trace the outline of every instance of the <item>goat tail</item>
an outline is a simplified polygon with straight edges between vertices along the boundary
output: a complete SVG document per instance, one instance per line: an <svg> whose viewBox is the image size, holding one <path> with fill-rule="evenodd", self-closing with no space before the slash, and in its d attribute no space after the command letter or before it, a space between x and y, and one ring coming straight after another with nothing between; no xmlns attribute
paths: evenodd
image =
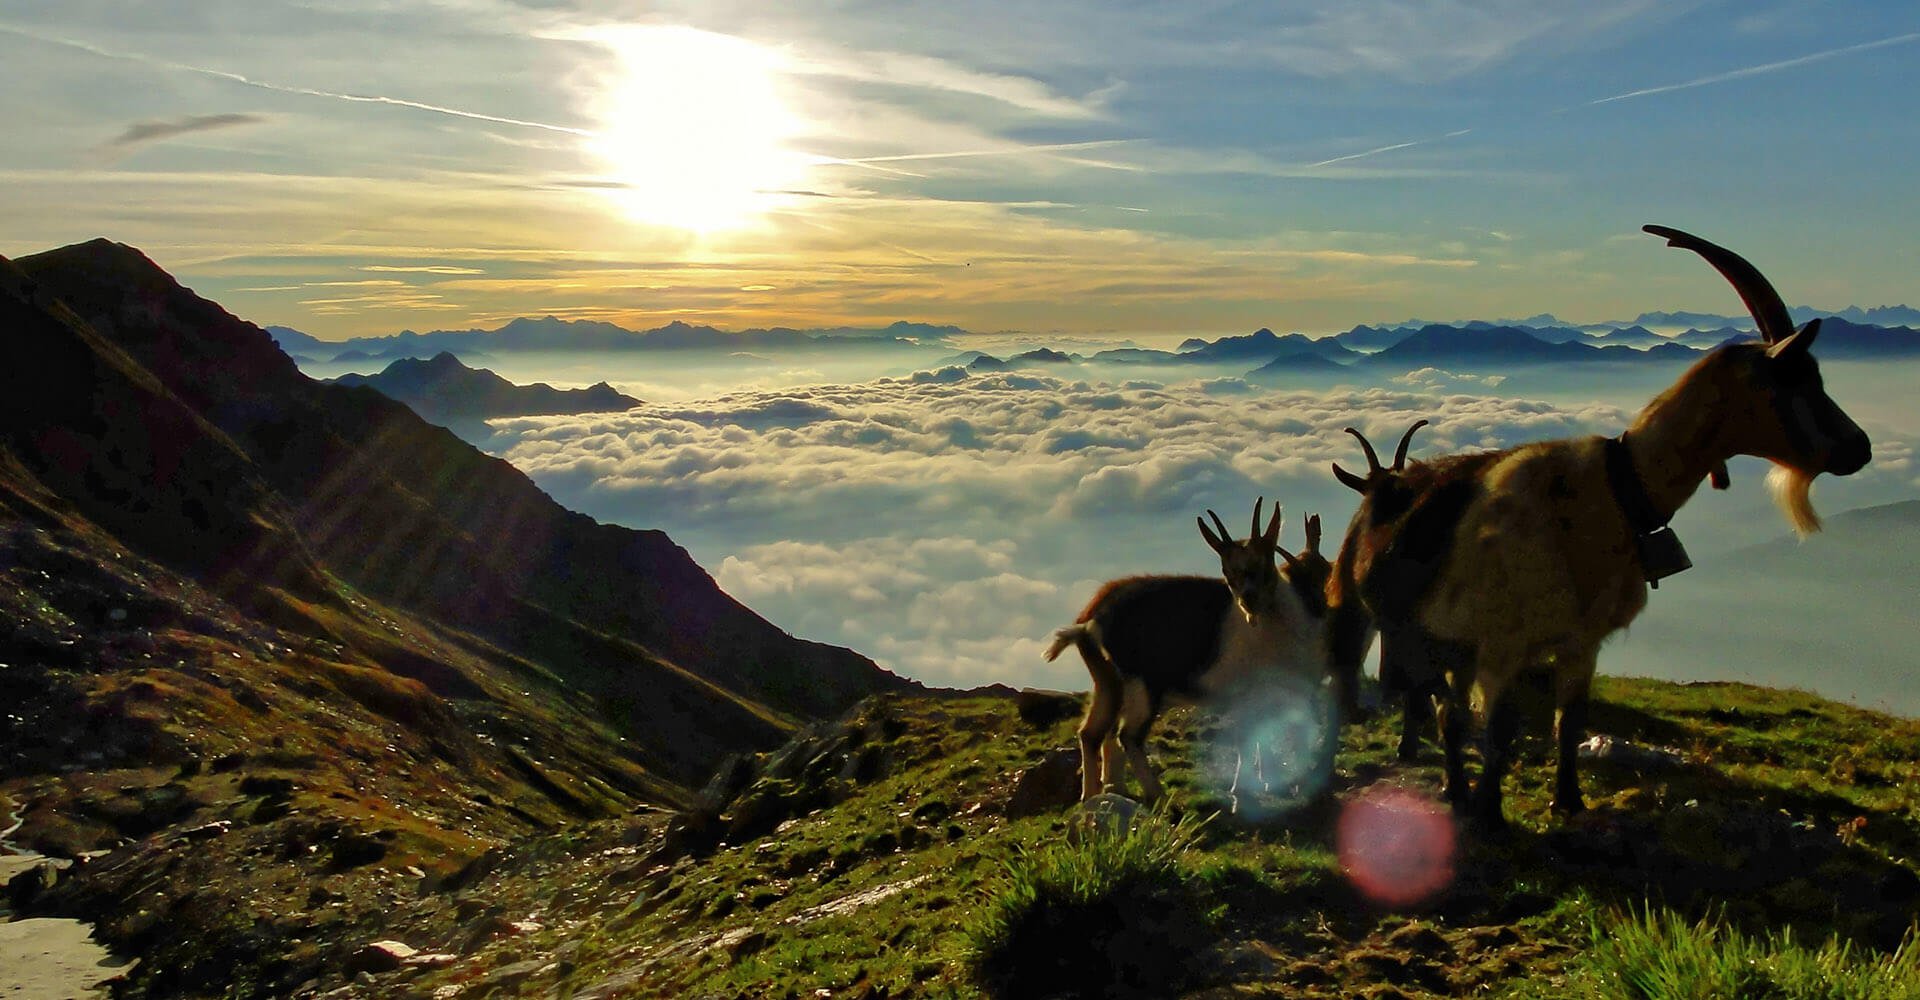
<svg viewBox="0 0 1920 1000"><path fill-rule="evenodd" d="M1052 642L1045 651L1044 658L1051 663L1067 648L1092 637L1087 623L1082 622L1055 630Z"/></svg>

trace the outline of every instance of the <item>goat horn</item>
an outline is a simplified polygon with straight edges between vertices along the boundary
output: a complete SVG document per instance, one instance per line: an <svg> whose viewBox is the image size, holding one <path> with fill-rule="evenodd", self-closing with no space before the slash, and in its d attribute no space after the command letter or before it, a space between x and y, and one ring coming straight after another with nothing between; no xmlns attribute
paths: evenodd
<svg viewBox="0 0 1920 1000"><path fill-rule="evenodd" d="M1319 515L1315 514L1307 517L1304 522L1306 539L1306 552L1319 552L1321 540L1321 524Z"/></svg>
<svg viewBox="0 0 1920 1000"><path fill-rule="evenodd" d="M1787 308L1778 293L1760 271L1738 254L1689 233L1663 226L1649 224L1642 227L1645 232L1667 239L1669 246L1693 250L1712 265L1732 284L1753 317L1765 342L1771 344L1792 334L1794 330Z"/></svg>
<svg viewBox="0 0 1920 1000"><path fill-rule="evenodd" d="M1409 444L1415 432L1422 427L1428 425L1428 420L1422 419L1411 426L1406 432L1399 444L1392 469L1396 473L1403 470Z"/></svg>
<svg viewBox="0 0 1920 1000"><path fill-rule="evenodd" d="M1344 429L1346 433L1353 435L1359 442L1364 451L1369 467L1369 476L1370 476L1383 470L1373 446L1363 434L1353 427L1349 426Z"/></svg>
<svg viewBox="0 0 1920 1000"><path fill-rule="evenodd" d="M1212 509L1208 509L1207 514L1213 521L1223 542L1230 542L1233 536L1224 526L1224 524L1219 517Z"/></svg>
<svg viewBox="0 0 1920 1000"><path fill-rule="evenodd" d="M1261 511L1264 501L1264 496L1256 499L1256 504L1252 516L1252 522L1249 535L1249 538L1258 538L1261 534L1261 528L1260 519Z"/></svg>

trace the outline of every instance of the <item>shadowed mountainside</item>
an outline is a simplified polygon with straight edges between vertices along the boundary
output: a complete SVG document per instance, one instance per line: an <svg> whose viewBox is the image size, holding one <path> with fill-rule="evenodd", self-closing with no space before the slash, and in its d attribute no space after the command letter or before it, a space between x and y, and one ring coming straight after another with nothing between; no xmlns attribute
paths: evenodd
<svg viewBox="0 0 1920 1000"><path fill-rule="evenodd" d="M8 505L27 518L87 526L74 545L106 540L188 576L252 619L333 641L358 627L340 623L363 598L453 633L489 660L557 679L590 712L631 741L621 750L672 784L695 780L727 753L770 745L799 719L835 713L868 693L906 686L852 651L794 639L731 599L665 534L604 525L559 507L524 476L372 390L318 384L304 377L263 332L193 294L132 248L97 240L5 264L0 313L7 381L0 434ZM449 657L388 649L368 658L444 697L469 697L481 686Z"/></svg>

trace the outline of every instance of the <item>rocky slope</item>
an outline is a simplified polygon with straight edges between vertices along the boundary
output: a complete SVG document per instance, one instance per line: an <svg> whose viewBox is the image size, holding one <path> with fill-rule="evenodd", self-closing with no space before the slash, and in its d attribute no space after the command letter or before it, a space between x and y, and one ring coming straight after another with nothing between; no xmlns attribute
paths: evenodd
<svg viewBox="0 0 1920 1000"><path fill-rule="evenodd" d="M282 994L311 976L350 929L383 921L394 887L542 830L676 804L726 755L774 747L808 719L838 713L868 694L910 686L852 652L792 638L731 599L664 534L603 525L558 507L522 475L374 391L313 383L259 330L186 290L135 250L100 240L0 265L0 799L25 817L15 841L53 856L82 859L62 890L37 904L97 921L103 940L144 959L131 988L147 995ZM38 874L18 885L22 903L45 894Z"/></svg>

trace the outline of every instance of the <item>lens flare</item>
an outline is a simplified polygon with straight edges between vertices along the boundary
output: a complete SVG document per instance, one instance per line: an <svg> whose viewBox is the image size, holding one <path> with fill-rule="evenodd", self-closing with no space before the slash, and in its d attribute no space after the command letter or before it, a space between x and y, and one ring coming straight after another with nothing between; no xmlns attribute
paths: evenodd
<svg viewBox="0 0 1920 1000"><path fill-rule="evenodd" d="M1332 697L1322 683L1281 675L1235 696L1235 707L1225 725L1219 728L1207 753L1209 778L1223 794L1234 784L1236 764L1240 765L1238 813L1254 820L1319 796L1329 781L1337 735ZM1262 790L1275 798L1266 801L1249 793Z"/></svg>
<svg viewBox="0 0 1920 1000"><path fill-rule="evenodd" d="M1455 828L1445 806L1411 789L1375 786L1344 806L1336 827L1336 851L1344 872L1360 893L1377 904L1392 907L1410 907L1423 903L1448 886L1453 879L1456 844Z"/></svg>

